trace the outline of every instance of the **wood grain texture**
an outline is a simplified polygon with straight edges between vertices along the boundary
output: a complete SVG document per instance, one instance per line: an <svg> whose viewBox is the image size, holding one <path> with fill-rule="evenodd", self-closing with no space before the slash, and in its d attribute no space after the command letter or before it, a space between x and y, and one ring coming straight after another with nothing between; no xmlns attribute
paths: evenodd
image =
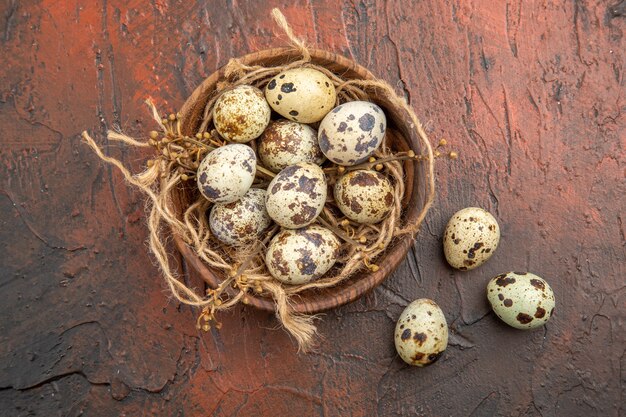
<svg viewBox="0 0 626 417"><path fill-rule="evenodd" d="M624 79L626 14L623 1L370 1L237 1L111 0L62 2L6 0L0 3L0 47L4 61L0 73L0 120L4 129L0 142L0 295L0 416L150 415L328 415L618 416L626 414L626 281L624 206L625 86ZM447 138L462 157L457 162L437 164L438 196L412 251L392 277L365 298L325 314L318 325L323 338L317 353L301 355L270 313L239 307L223 315L223 330L201 335L194 328L196 311L172 302L146 249L143 197L124 184L121 175L102 165L80 141L79 134L86 127L107 147L107 152L139 170L149 154L106 143L105 129L118 128L137 136L153 128L142 101L152 95L160 109L178 109L197 84L233 56L281 45L268 13L278 5L297 31L317 47L346 55L388 81L405 94L434 139ZM483 292L488 279L499 273L522 268L548 279L558 299L555 314L545 329L527 333L508 328L490 312ZM441 305L451 327L450 347L436 365L423 369L408 368L394 353L393 326L402 308L416 297L431 297ZM450 214L472 204L491 210L502 225L502 243L489 263L476 270L459 274L444 264L440 237Z"/></svg>

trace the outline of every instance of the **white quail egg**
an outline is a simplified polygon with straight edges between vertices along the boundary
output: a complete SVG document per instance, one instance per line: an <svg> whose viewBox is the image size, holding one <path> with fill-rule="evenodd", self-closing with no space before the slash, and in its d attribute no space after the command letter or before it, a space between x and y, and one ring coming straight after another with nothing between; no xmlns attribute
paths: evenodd
<svg viewBox="0 0 626 417"><path fill-rule="evenodd" d="M546 281L540 277L531 273L523 272L509 272L495 277L487 284L487 297L496 315L506 323L511 326L518 329L534 329L544 325L553 314L555 303L553 291Z"/></svg>
<svg viewBox="0 0 626 417"><path fill-rule="evenodd" d="M258 88L248 85L241 85L231 90L224 92L218 99L215 104L213 112L213 120L216 129L221 136L230 141L242 143L248 142L258 137L262 133L269 123L271 114L271 110L262 93Z"/></svg>
<svg viewBox="0 0 626 417"><path fill-rule="evenodd" d="M334 190L334 196L336 204L345 216L356 222L366 224L372 224L380 222L389 213L393 206L394 202L393 188L388 178L380 172L367 170L357 170L346 173L335 183Z"/></svg>
<svg viewBox="0 0 626 417"><path fill-rule="evenodd" d="M418 299L409 304L401 314L395 328L395 347L400 357L408 364L422 367L431 364L440 358L447 346L448 340L448 329L446 319L440 307L433 301L429 299Z"/></svg>
<svg viewBox="0 0 626 417"><path fill-rule="evenodd" d="M270 80L265 89L265 96L271 106L277 113L290 120L303 123L312 123L320 121L334 106L336 101L336 93L332 81L323 73L315 69L302 67L286 70L277 75Z"/></svg>
<svg viewBox="0 0 626 417"><path fill-rule="evenodd" d="M241 144L231 144L217 148L206 155L200 164L197 173L197 185L202 195L210 201L216 203L228 203L236 201L246 194L253 182L256 172L256 156L254 152L249 146Z"/></svg>
<svg viewBox="0 0 626 417"><path fill-rule="evenodd" d="M386 129L386 117L381 108L374 103L363 101L351 101L336 107L323 118L318 130L319 146L328 159L337 164L347 166L358 164L367 160L379 147L383 141Z"/></svg>
<svg viewBox="0 0 626 417"><path fill-rule="evenodd" d="M469 207L456 212L449 221L444 233L443 246L446 259L451 266L464 271L473 269L483 264L492 256L498 245L500 237L499 225L493 215L481 208Z"/></svg>
<svg viewBox="0 0 626 417"><path fill-rule="evenodd" d="M209 223L211 231L216 238L227 245L236 246L244 245L258 239L262 233L268 228L272 221L265 208L265 199L266 191L261 189L252 188L242 197L237 201L229 203L218 203L213 206L209 218Z"/></svg>
<svg viewBox="0 0 626 417"><path fill-rule="evenodd" d="M274 172L278 172L288 166L301 162L311 162L319 165L326 159L321 151L317 142L317 134L315 130L307 125L287 120L280 120L271 123L266 129L260 137L258 143L258 155L263 165Z"/></svg>
<svg viewBox="0 0 626 417"><path fill-rule="evenodd" d="M266 264L272 276L284 283L291 284L302 284L322 276L334 265L339 254L340 244L339 240L330 230L318 225L311 225L307 227L295 230L284 229L271 240L266 255Z"/></svg>
<svg viewBox="0 0 626 417"><path fill-rule="evenodd" d="M279 172L269 185L267 189L266 204L267 212L274 221L283 227L292 229L303 227L313 222L322 210L326 201L327 191L327 184L323 170L317 165L311 163L303 162L288 167Z"/></svg>

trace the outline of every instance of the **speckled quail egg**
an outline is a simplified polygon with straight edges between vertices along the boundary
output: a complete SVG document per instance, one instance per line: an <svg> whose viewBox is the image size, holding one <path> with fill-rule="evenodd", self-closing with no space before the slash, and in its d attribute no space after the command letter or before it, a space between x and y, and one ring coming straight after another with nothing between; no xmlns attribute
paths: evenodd
<svg viewBox="0 0 626 417"><path fill-rule="evenodd" d="M395 346L400 357L408 364L421 367L431 364L440 358L447 346L448 340L448 329L446 319L440 307L433 301L429 299L417 299L407 306L398 319L395 330Z"/></svg>
<svg viewBox="0 0 626 417"><path fill-rule="evenodd" d="M265 97L273 109L282 116L290 120L303 123L312 123L320 121L334 106L336 101L336 93L333 83L323 72L310 68L295 68L281 72L269 81L265 89Z"/></svg>
<svg viewBox="0 0 626 417"><path fill-rule="evenodd" d="M449 221L444 233L443 246L446 259L451 266L464 271L473 269L483 264L492 256L498 245L500 238L500 230L496 219L488 212L481 208L469 207L456 212Z"/></svg>
<svg viewBox="0 0 626 417"><path fill-rule="evenodd" d="M293 229L307 226L315 220L324 207L327 194L327 184L323 170L317 165L311 163L303 162L288 167L279 172L270 183L267 189L266 204L267 212L274 221L283 227Z"/></svg>
<svg viewBox="0 0 626 417"><path fill-rule="evenodd" d="M357 170L346 173L335 183L334 190L334 196L336 204L345 216L354 221L359 223L368 224L378 223L389 213L393 206L394 202L393 188L388 178L380 172L368 170Z"/></svg>
<svg viewBox="0 0 626 417"><path fill-rule="evenodd" d="M261 189L252 188L242 197L237 201L230 203L218 203L213 206L209 218L209 223L211 231L216 238L227 245L236 246L244 245L258 239L262 233L268 228L272 221L265 208L265 199L266 191Z"/></svg>
<svg viewBox="0 0 626 417"><path fill-rule="evenodd" d="M495 277L487 284L487 297L496 315L506 323L511 326L518 329L535 329L545 324L553 314L555 303L553 291L545 280L531 273L523 272L508 272Z"/></svg>
<svg viewBox="0 0 626 417"><path fill-rule="evenodd" d="M322 276L333 266L339 254L340 242L333 232L319 225L311 225L307 227L294 230L284 229L271 239L266 255L266 264L272 276L282 282L289 284L302 284Z"/></svg>
<svg viewBox="0 0 626 417"><path fill-rule="evenodd" d="M278 172L288 166L301 162L310 162L320 165L325 159L317 142L317 133L314 129L307 125L283 119L270 123L259 139L257 152L260 160L264 166L274 172Z"/></svg>
<svg viewBox="0 0 626 417"><path fill-rule="evenodd" d="M216 129L221 136L230 141L241 143L246 143L260 136L269 123L271 114L271 110L261 90L255 87L247 85L241 85L231 90L224 92L218 99L215 104L213 112L213 120Z"/></svg>
<svg viewBox="0 0 626 417"><path fill-rule="evenodd" d="M228 203L236 201L246 194L253 182L256 172L256 156L253 150L249 146L241 144L230 144L218 148L207 154L201 162L197 172L197 185L202 195L210 201L216 203Z"/></svg>
<svg viewBox="0 0 626 417"><path fill-rule="evenodd" d="M363 162L376 151L383 141L386 129L386 117L381 108L374 103L363 101L351 101L336 107L323 118L318 130L318 139L321 150L329 160L337 164L347 166L358 164Z"/></svg>

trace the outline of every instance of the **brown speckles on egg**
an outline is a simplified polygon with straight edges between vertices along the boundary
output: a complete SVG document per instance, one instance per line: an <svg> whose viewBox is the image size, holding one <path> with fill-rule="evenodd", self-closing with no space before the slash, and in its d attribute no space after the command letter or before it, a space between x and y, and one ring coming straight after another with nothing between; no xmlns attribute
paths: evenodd
<svg viewBox="0 0 626 417"><path fill-rule="evenodd" d="M349 207L351 212L355 215L359 215L363 210L363 208L359 203L358 199L349 197L347 193L343 192L340 197L340 199L344 206Z"/></svg>
<svg viewBox="0 0 626 417"><path fill-rule="evenodd" d="M287 119L304 123L312 123L320 121L334 105L336 100L336 94L334 86L328 77L320 71L310 68L295 68L286 71L273 78L268 84L265 90L265 95L274 110Z"/></svg>
<svg viewBox="0 0 626 417"><path fill-rule="evenodd" d="M315 199L319 197L319 192L318 194L319 187L317 187L317 183L324 178L319 177L310 178L305 175L301 175L298 180L298 186L300 191L306 194L308 194L311 199Z"/></svg>
<svg viewBox="0 0 626 417"><path fill-rule="evenodd" d="M487 286L487 297L496 315L510 326L520 329L533 329L544 325L549 319L551 315L546 313L554 308L555 299L552 290L546 281L536 275L529 273L508 272L494 277Z"/></svg>
<svg viewBox="0 0 626 417"><path fill-rule="evenodd" d="M473 269L481 265L489 259L498 245L500 236L499 228L495 219L490 213L480 208L470 207L461 210L454 214L448 223L444 233L444 251L447 261L452 267L463 270Z"/></svg>
<svg viewBox="0 0 626 417"><path fill-rule="evenodd" d="M500 287L505 287L510 284L514 284L516 281L514 277L511 277L505 274L503 275L499 275L496 279L495 284L499 286Z"/></svg>
<svg viewBox="0 0 626 417"><path fill-rule="evenodd" d="M247 85L242 85L223 93L216 102L213 111L213 119L216 129L220 135L230 141L245 143L258 137L267 126L270 120L271 110L261 91L254 87Z"/></svg>
<svg viewBox="0 0 626 417"><path fill-rule="evenodd" d="M211 201L218 201L221 196L221 192L220 190L210 186L211 185L203 184L201 186L201 192L205 197Z"/></svg>
<svg viewBox="0 0 626 417"><path fill-rule="evenodd" d="M308 241L316 247L318 247L323 244L325 243L325 237L320 234L315 232L315 230L297 229L296 232L298 235L302 236Z"/></svg>
<svg viewBox="0 0 626 417"><path fill-rule="evenodd" d="M385 175L379 172L367 170L357 170L346 173L336 183L334 187L334 195L336 203L344 215L350 219L359 223L372 224L381 221L389 212L393 207L394 200L391 183Z"/></svg>
<svg viewBox="0 0 626 417"><path fill-rule="evenodd" d="M282 249L276 249L273 254L271 261L271 268L277 271L288 278L290 272L288 263L286 261L283 257L283 253Z"/></svg>
<svg viewBox="0 0 626 417"><path fill-rule="evenodd" d="M422 346L425 341L426 341L428 337L426 333L420 332L419 333L415 333L413 336L413 340L418 344L421 346Z"/></svg>
<svg viewBox="0 0 626 417"><path fill-rule="evenodd" d="M366 187L375 186L379 185L383 177L382 175L370 175L371 173L370 171L360 170L356 170L352 176L347 177L348 184L352 186L357 186Z"/></svg>
<svg viewBox="0 0 626 417"><path fill-rule="evenodd" d="M326 200L327 184L323 171L318 165L306 162L302 162L286 168L279 172L269 185L266 203L268 213L272 219L282 226L288 228L299 228L312 223L322 210Z"/></svg>
<svg viewBox="0 0 626 417"><path fill-rule="evenodd" d="M300 273L304 275L310 275L314 274L317 268L316 262L312 255L312 250L305 248L299 248L295 250L301 254L300 258L296 260L297 267Z"/></svg>
<svg viewBox="0 0 626 417"><path fill-rule="evenodd" d="M304 226L311 223L311 219L314 219L317 215L317 209L306 204L307 203L303 203L298 207L298 211L294 210L294 206L290 206L290 210L294 211L294 214L290 217L291 222L295 227L299 227Z"/></svg>
<svg viewBox="0 0 626 417"><path fill-rule="evenodd" d="M329 141L325 130L324 129L319 131L318 137L320 149L325 153L329 150L333 149L335 147Z"/></svg>
<svg viewBox="0 0 626 417"><path fill-rule="evenodd" d="M401 340L405 341L411 338L411 331L410 329L406 329L402 332L401 336Z"/></svg>
<svg viewBox="0 0 626 417"><path fill-rule="evenodd" d="M475 257L476 251L480 249L480 248L485 245L481 242L476 242L473 247L471 247L468 251L468 255L467 255L469 259L474 259Z"/></svg>
<svg viewBox="0 0 626 417"><path fill-rule="evenodd" d="M272 239L268 247L265 260L271 274L277 279L285 283L294 284L301 284L322 276L332 267L336 260L340 243L337 237L329 230L317 225L312 225L305 228L296 230L284 229ZM310 233L314 236L306 236Z"/></svg>
<svg viewBox="0 0 626 417"><path fill-rule="evenodd" d="M516 317L517 321L518 321L522 324L527 324L533 321L533 317L527 314L523 313L518 313L518 314Z"/></svg>
<svg viewBox="0 0 626 417"><path fill-rule="evenodd" d="M537 289L538 290L543 291L545 290L545 286L543 282L543 281L536 279L531 279L530 281L531 285ZM522 274L515 272L518 275L522 275ZM525 272L524 275L526 274Z"/></svg>
<svg viewBox="0 0 626 417"><path fill-rule="evenodd" d="M319 141L321 149L331 161L341 165L350 165L357 164L367 159L381 144L385 134L386 120L384 113L373 103L362 101L352 101L338 106L323 119L320 125ZM380 130L374 127L381 126Z"/></svg>

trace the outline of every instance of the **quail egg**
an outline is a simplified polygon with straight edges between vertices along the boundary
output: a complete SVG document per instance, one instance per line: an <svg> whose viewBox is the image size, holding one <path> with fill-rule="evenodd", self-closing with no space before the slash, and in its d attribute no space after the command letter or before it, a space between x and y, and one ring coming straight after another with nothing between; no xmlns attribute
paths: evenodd
<svg viewBox="0 0 626 417"><path fill-rule="evenodd" d="M267 189L266 204L267 212L274 221L283 227L292 229L307 226L315 220L324 207L327 194L327 184L323 170L317 165L311 163L303 162L288 167L279 172L270 183Z"/></svg>
<svg viewBox="0 0 626 417"><path fill-rule="evenodd" d="M230 203L236 201L246 194L253 182L256 172L256 156L253 150L249 146L241 144L230 144L218 148L207 154L201 162L197 172L197 185L202 195L208 200L215 203Z"/></svg>
<svg viewBox="0 0 626 417"><path fill-rule="evenodd" d="M354 221L359 223L368 224L378 223L389 213L393 206L394 202L393 188L388 178L380 172L368 170L357 170L346 173L335 183L334 190L334 196L336 204L345 216Z"/></svg>
<svg viewBox="0 0 626 417"><path fill-rule="evenodd" d="M398 319L395 329L395 347L400 357L408 364L421 367L431 364L440 358L447 346L448 340L448 329L446 319L440 307L433 301L429 299L417 299L407 306Z"/></svg>
<svg viewBox="0 0 626 417"><path fill-rule="evenodd" d="M336 107L324 117L319 127L318 134L319 145L322 151L330 161L340 165L348 166L362 163L377 150L383 141L386 129L386 117L381 108L374 103L363 101L351 101Z"/></svg>
<svg viewBox="0 0 626 417"><path fill-rule="evenodd" d="M271 114L271 110L262 93L258 88L248 85L241 85L231 90L224 92L218 99L215 104L213 112L213 120L216 129L221 136L230 141L241 143L246 143L260 136L269 123Z"/></svg>
<svg viewBox="0 0 626 417"><path fill-rule="evenodd" d="M552 289L545 280L538 276L527 272L508 272L495 277L487 284L487 297L496 315L506 323L511 326L518 329L533 329L543 326L549 320L553 313L555 304L555 299Z"/></svg>
<svg viewBox="0 0 626 417"><path fill-rule="evenodd" d="M265 96L270 105L277 113L290 120L303 123L312 123L320 121L334 106L336 101L336 93L332 81L323 73L315 69L305 67L290 69L282 72L270 80L265 89Z"/></svg>
<svg viewBox="0 0 626 417"><path fill-rule="evenodd" d="M325 159L317 142L317 134L315 130L307 125L287 120L278 120L280 121L271 122L259 139L258 144L258 155L263 165L274 172L278 172L288 166L301 162L310 162L320 165Z"/></svg>
<svg viewBox="0 0 626 417"><path fill-rule="evenodd" d="M266 264L272 276L284 283L291 284L302 284L322 276L334 265L339 254L340 242L333 232L319 225L311 225L307 227L295 230L284 229L271 240L265 258Z"/></svg>
<svg viewBox="0 0 626 417"><path fill-rule="evenodd" d="M500 238L500 230L497 221L489 212L477 207L469 207L456 212L449 221L444 233L443 245L445 257L451 266L464 271L473 269L483 264L492 256L498 245Z"/></svg>
<svg viewBox="0 0 626 417"><path fill-rule="evenodd" d="M242 198L237 201L230 203L218 203L213 206L209 218L209 226L214 236L223 243L233 246L240 246L251 242L259 238L263 231L267 229L272 222L265 208L265 199L266 191L261 189L251 188Z"/></svg>

